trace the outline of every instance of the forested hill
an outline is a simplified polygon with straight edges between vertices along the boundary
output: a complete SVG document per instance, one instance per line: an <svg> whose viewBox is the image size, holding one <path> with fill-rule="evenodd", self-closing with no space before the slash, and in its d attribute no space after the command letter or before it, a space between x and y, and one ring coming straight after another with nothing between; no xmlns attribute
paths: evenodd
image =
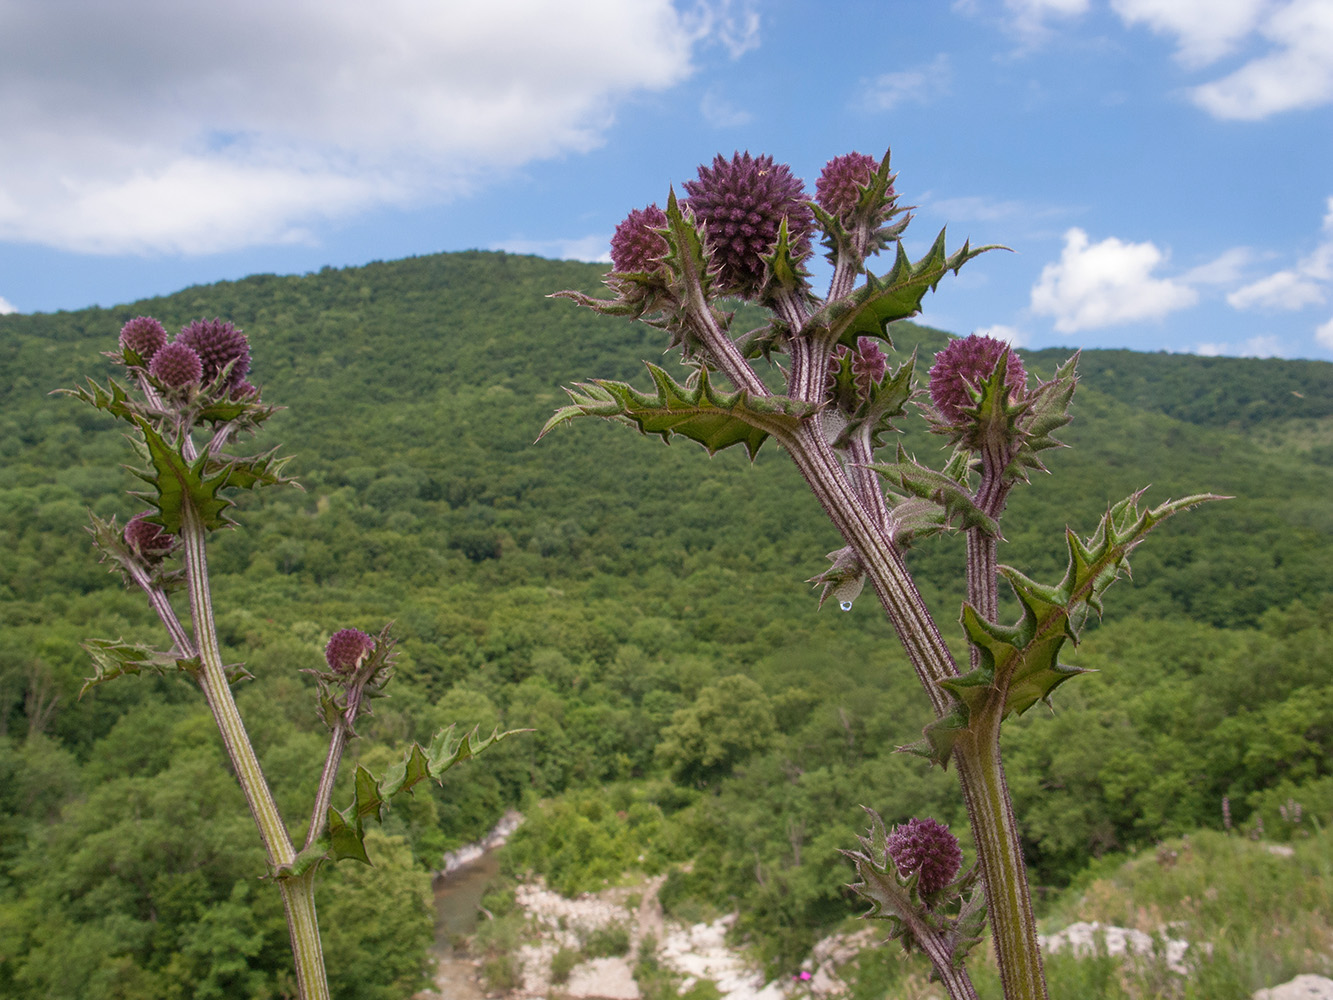
<svg viewBox="0 0 1333 1000"><path fill-rule="evenodd" d="M535 728L392 812L377 869L398 900L368 917L355 901L356 876L337 874L319 906L413 941L430 927L408 903L428 866L519 802L534 816L513 854L569 890L637 864L660 870L693 856L695 874L673 876L664 899L740 908L762 954L791 953L851 909L834 847L849 846L864 802L893 820L961 816L952 777L890 750L917 737L929 710L872 598L820 611L807 583L839 544L810 493L771 442L752 465L736 448L715 456L589 420L533 441L570 382L595 377L643 380L642 359L665 363L661 334L547 297L561 288L599 289L602 266L470 251L290 277L257 276L109 309L0 318L0 994L165 997L214 976L222 995L259 995L280 977L286 936L251 877L262 869L244 808L228 775L218 779L216 736L198 694L178 679L125 678L78 697L89 637L163 642L142 601L97 563L83 530L88 514L131 516L129 448L109 417L50 390L117 374L104 356L127 318L154 314L169 328L218 315L247 331L264 400L288 407L268 424L260 444L282 444L303 487L247 497L210 554L225 655L257 676L237 689L283 809L296 827L308 810L323 739L305 676L332 630L395 623L403 658L392 697L379 705L355 750L382 767L394 747L450 721ZM1106 618L1076 657L1101 671L1060 688L1057 716L1032 712L1009 733L1011 780L1039 881L1065 882L1096 854L1221 821L1220 798L1229 795L1237 824L1268 816L1292 794L1323 820L1333 819L1333 690L1326 663L1333 634L1333 364L1086 351L1068 444L1010 504L1000 559L1052 584L1064 570L1063 526L1089 531L1108 504L1149 483L1153 500L1206 491L1235 496L1168 522L1135 553L1135 579L1111 589ZM961 545L949 539L922 543L908 558L952 643L961 595ZM255 947L240 986L199 941L235 933ZM927 363L946 335L899 323L894 341ZM925 459L939 440L909 428L904 444ZM85 943L55 962L48 952L79 927ZM686 738L711 718L721 750ZM1030 367L1048 374L1063 354L1029 354ZM335 995L358 995L352 958ZM42 979L53 968L72 969L63 985ZM200 793L209 810L181 812Z"/></svg>

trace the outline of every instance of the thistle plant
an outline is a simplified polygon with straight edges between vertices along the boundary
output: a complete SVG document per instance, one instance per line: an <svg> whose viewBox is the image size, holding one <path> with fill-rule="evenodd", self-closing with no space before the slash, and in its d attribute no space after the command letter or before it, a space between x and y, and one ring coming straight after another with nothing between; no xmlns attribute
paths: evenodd
<svg viewBox="0 0 1333 1000"><path fill-rule="evenodd" d="M325 649L325 666L306 669L315 679L317 710L331 737L303 842L294 839L282 819L230 688L251 676L242 665L225 663L216 631L206 549L213 532L237 526L228 514L236 491L295 484L276 449L256 454L235 454L236 441L256 433L279 408L265 403L249 380L251 354L247 336L228 322L199 320L184 327L173 340L158 320L141 316L126 323L111 358L125 367L126 378L61 390L128 424L141 467L130 469L148 488L131 494L149 506L121 527L94 514L90 530L102 559L144 594L166 631L167 649L117 639L86 642L95 670L82 692L117 677L137 673L181 674L199 687L211 711L267 854L268 872L283 897L300 996L305 1000L329 997L315 906L315 875L322 864L349 858L369 863L363 838L367 819L382 820L392 796L427 778L439 781L444 772L511 734L497 731L480 738L477 730L456 737L454 725L440 731L425 745L414 744L379 778L357 765L352 803L340 811L330 804L346 746L393 674L394 643L387 625L374 636L351 627L334 633ZM178 615L172 596L183 590L186 615Z"/></svg>
<svg viewBox="0 0 1333 1000"><path fill-rule="evenodd" d="M830 160L817 181L813 200L788 166L740 152L729 159L719 156L683 186L687 197L631 212L613 236L609 299L567 290L556 294L604 314L633 318L664 331L690 373L682 382L650 363L651 392L620 381L594 380L567 388L571 403L554 413L541 434L583 415L612 419L665 439L683 434L710 452L741 444L752 458L770 437L788 453L846 543L812 581L848 611L867 582L882 606L934 710L920 740L905 748L941 766L955 765L978 853L977 865L959 879L948 832L921 821L887 834L877 816L859 851L849 852L873 916L890 917L899 936L926 952L952 997L974 996L963 961L989 918L1007 998L1045 998L1046 988L1021 846L1000 754L1000 726L1082 671L1058 662L1065 642L1075 641L1137 544L1163 519L1212 497L1198 495L1146 509L1139 492L1112 506L1087 538L1065 531L1069 565L1062 580L1043 585L996 561L1001 519L1011 490L1045 467L1042 453L1061 444L1053 435L1067 422L1076 380L1076 355L1045 381L1033 381L1007 344L977 335L954 341L934 359L928 398L917 386L915 353L891 364L891 324L919 313L922 300L946 275L995 246L947 248L943 229L924 256L912 262L901 241L912 216L897 196L889 159L853 153ZM903 560L905 548L931 535L962 531L967 539L966 599L959 616L970 651L969 664L956 663ZM930 465L889 444L898 424L916 410L944 440L944 460ZM825 296L815 295L807 266L817 237L834 269ZM747 331L734 330L728 299L766 308L768 320ZM998 588L1001 577L1015 593L1022 616L1012 625L999 620ZM886 250L893 260L879 275L866 262Z"/></svg>

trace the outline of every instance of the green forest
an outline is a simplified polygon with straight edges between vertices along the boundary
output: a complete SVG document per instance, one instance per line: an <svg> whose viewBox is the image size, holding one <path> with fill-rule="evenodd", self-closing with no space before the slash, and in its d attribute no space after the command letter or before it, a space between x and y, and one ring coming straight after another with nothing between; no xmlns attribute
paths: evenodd
<svg viewBox="0 0 1333 1000"><path fill-rule="evenodd" d="M449 724L528 730L398 802L369 841L374 868L345 861L321 878L318 901L335 997L405 998L424 984L433 924L430 882L443 852L478 839L511 807L529 817L504 854L511 874L537 873L570 895L633 871L669 874L661 895L668 912L740 912L735 932L774 975L790 968L824 932L861 910L838 849L852 847L869 805L891 823L926 815L968 829L954 776L896 749L919 738L932 711L871 594L844 613L807 584L842 543L781 451L718 453L587 420L535 440L570 384L593 376L647 383L643 360L673 367L659 332L548 297L560 288L597 292L604 267L472 251L204 286L111 309L0 317L0 996L57 998L281 997L293 989L286 926L255 833L203 699L185 677L125 677L81 693L93 638L161 643L161 626L140 595L95 558L87 512L124 521L138 512L129 445L109 417L52 390L121 375L106 357L127 319L152 314L169 328L216 315L246 330L264 400L285 407L264 426L260 447L281 446L300 485L239 496L236 529L218 534L209 554L224 655L253 673L235 692L288 825L301 829L323 760L325 736L310 675L334 630L393 628L400 653L396 678L350 753L381 771L405 745ZM1000 560L1048 583L1064 572L1064 526L1088 533L1109 504L1146 485L1152 503L1201 491L1232 496L1163 525L1135 554L1134 577L1109 591L1105 617L1067 661L1094 670L1006 727L1006 763L1035 887L1052 893L1164 839L1224 827L1224 798L1234 828L1289 840L1333 822L1333 369L1328 363L1084 351L1067 444L1009 505ZM961 653L962 539L924 539L907 558L950 643ZM897 353L930 360L946 333L901 322L892 328ZM907 452L933 457L942 442L909 417L902 439ZM1072 351L1023 352L1027 368L1047 377Z"/></svg>

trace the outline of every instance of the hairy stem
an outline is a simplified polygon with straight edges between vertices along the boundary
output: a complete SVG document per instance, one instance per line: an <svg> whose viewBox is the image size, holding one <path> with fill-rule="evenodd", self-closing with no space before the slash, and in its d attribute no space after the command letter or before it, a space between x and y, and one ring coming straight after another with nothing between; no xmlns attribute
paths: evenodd
<svg viewBox="0 0 1333 1000"><path fill-rule="evenodd" d="M347 741L348 727L344 720L340 719L331 734L330 745L323 771L321 775L307 835L303 849L309 849L322 833L326 824L336 779Z"/></svg>
<svg viewBox="0 0 1333 1000"><path fill-rule="evenodd" d="M954 753L983 874L988 912L1006 1000L1047 1000L1046 982L1025 865L1000 754L999 741L999 712L992 712L993 723L988 719L972 720L979 732L967 731L955 746Z"/></svg>
<svg viewBox="0 0 1333 1000"><path fill-rule="evenodd" d="M986 890L987 906L1005 983L1005 1000L1046 1000L1045 982L1024 862L999 751L999 709L974 720L953 751L979 854ZM810 421L793 434L784 435L782 441L843 537L856 549L938 717L953 708L952 699L939 682L958 674L957 667L882 522L876 524L815 425Z"/></svg>
<svg viewBox="0 0 1333 1000"><path fill-rule="evenodd" d="M224 673L211 601L205 550L206 530L191 501L183 502L181 532L194 637L200 660L199 681L273 868L291 864L296 854L250 741ZM312 876L302 886L288 884L302 879L279 879L290 930L301 1000L326 1000L329 996L315 915Z"/></svg>

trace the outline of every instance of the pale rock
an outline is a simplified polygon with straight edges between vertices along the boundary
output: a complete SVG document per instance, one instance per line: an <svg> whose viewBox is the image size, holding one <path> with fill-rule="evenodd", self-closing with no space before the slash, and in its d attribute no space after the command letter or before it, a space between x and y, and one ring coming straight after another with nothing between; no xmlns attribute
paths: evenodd
<svg viewBox="0 0 1333 1000"><path fill-rule="evenodd" d="M1253 1000L1333 1000L1333 980L1321 975L1303 974L1286 983L1266 989L1260 989L1253 994Z"/></svg>

